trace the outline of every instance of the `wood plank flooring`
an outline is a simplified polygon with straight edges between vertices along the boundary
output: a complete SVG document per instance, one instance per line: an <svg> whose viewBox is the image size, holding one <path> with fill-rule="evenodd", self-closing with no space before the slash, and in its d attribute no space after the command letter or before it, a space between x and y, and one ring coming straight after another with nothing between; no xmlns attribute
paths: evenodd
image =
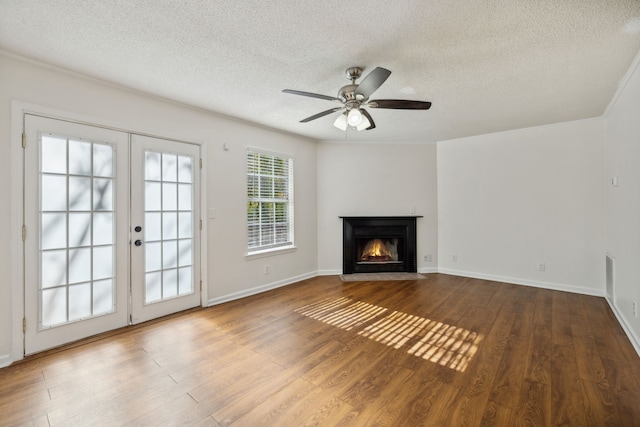
<svg viewBox="0 0 640 427"><path fill-rule="evenodd" d="M255 296L121 330L86 343L35 356L0 371L0 425L69 426L100 425L158 426L162 425L235 426L640 426L640 360L603 298L430 273L426 279L401 281L342 282L337 276L318 277Z"/></svg>

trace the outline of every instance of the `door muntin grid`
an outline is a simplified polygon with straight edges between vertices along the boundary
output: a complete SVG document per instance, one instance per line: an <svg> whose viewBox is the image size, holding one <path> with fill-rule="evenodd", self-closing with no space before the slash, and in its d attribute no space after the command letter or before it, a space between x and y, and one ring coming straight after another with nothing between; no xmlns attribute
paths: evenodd
<svg viewBox="0 0 640 427"><path fill-rule="evenodd" d="M195 293L193 276L194 218L194 162L192 157L177 154L148 150L144 151L144 187L145 289L144 304L147 305Z"/></svg>
<svg viewBox="0 0 640 427"><path fill-rule="evenodd" d="M115 186L115 147L107 143L51 134L41 133L39 137L40 147L39 172L39 274L38 298L39 306L39 330L46 329L111 313L115 311L115 210L114 190Z"/></svg>

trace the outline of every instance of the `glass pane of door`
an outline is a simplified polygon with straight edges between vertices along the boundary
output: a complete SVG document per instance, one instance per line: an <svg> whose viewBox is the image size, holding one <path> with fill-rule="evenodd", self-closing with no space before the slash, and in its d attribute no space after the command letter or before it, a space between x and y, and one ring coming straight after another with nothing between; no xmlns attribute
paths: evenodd
<svg viewBox="0 0 640 427"><path fill-rule="evenodd" d="M144 188L145 194L144 199L145 275L145 285L144 304L151 304L179 296L188 295L194 293L193 278L193 218L194 214L193 195L193 158L188 156L144 150L144 167L145 171Z"/></svg>
<svg viewBox="0 0 640 427"><path fill-rule="evenodd" d="M131 143L132 215L133 238L132 255L132 321L135 323L200 305L199 263L199 220L199 170L196 166L199 158L199 146L137 135L132 135ZM140 289L134 288L138 283L142 284Z"/></svg>
<svg viewBox="0 0 640 427"><path fill-rule="evenodd" d="M40 303L39 328L43 329L114 312L115 304L114 232L115 228L114 205L114 150L112 145L91 141L84 141L64 136L41 133L39 138L41 155L40 164L40 264L39 299Z"/></svg>

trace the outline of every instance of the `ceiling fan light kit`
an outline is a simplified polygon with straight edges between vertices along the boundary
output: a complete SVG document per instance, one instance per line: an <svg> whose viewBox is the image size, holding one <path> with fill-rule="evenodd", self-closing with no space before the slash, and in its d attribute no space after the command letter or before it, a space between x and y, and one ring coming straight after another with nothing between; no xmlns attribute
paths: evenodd
<svg viewBox="0 0 640 427"><path fill-rule="evenodd" d="M283 90L284 93L316 98L337 102L343 105L316 114L299 121L305 123L336 112L346 110L337 117L333 125L342 131L346 131L349 126L359 131L364 130L370 130L376 127L372 117L364 107L388 109L421 110L427 110L431 107L431 102L393 99L379 100L373 100L369 101L369 97L385 82L392 72L380 67L376 68L363 79L360 83L356 85L356 81L362 74L362 67L351 67L346 70L347 79L351 80L351 84L341 87L336 98L325 95L288 89Z"/></svg>
<svg viewBox="0 0 640 427"><path fill-rule="evenodd" d="M353 108L349 111L348 116L348 122L350 126L355 127L356 127L362 123L363 117L362 113L357 108Z"/></svg>
<svg viewBox="0 0 640 427"><path fill-rule="evenodd" d="M357 127L356 125L356 130L359 131L365 130L372 129L371 124L366 117L363 116L363 118L361 122Z"/></svg>
<svg viewBox="0 0 640 427"><path fill-rule="evenodd" d="M348 123L347 114L345 111L345 113L341 113L336 119L333 125L337 128L343 131L346 131L348 127Z"/></svg>

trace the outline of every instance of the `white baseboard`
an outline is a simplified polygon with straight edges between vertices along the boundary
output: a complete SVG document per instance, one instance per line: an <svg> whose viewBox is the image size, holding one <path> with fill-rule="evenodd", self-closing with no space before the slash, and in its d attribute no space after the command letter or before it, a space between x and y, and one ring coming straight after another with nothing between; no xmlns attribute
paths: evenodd
<svg viewBox="0 0 640 427"><path fill-rule="evenodd" d="M318 270L317 275L320 276L339 275L343 274L341 269L338 270Z"/></svg>
<svg viewBox="0 0 640 427"><path fill-rule="evenodd" d="M553 290L575 293L594 296L603 297L605 296L604 290L597 290L576 286L557 283L535 281L511 277L490 275L472 272L440 268L436 271L439 273L486 280L487 280L534 287Z"/></svg>
<svg viewBox="0 0 640 427"><path fill-rule="evenodd" d="M4 354L6 355L0 355L0 368L3 368L9 366L13 361L10 355L8 354Z"/></svg>
<svg viewBox="0 0 640 427"><path fill-rule="evenodd" d="M274 282L259 286L233 293L211 299L207 301L207 306L211 306L235 300L257 294L292 284L304 280L318 276L318 272L311 272Z"/></svg>
<svg viewBox="0 0 640 427"><path fill-rule="evenodd" d="M610 298L605 298L607 301L610 307L631 343L640 357L640 340L633 330L629 325L625 317L609 299Z"/></svg>
<svg viewBox="0 0 640 427"><path fill-rule="evenodd" d="M433 273L438 273L438 269L435 267L431 267L427 268L420 268L418 269L418 273L422 273L426 274Z"/></svg>

